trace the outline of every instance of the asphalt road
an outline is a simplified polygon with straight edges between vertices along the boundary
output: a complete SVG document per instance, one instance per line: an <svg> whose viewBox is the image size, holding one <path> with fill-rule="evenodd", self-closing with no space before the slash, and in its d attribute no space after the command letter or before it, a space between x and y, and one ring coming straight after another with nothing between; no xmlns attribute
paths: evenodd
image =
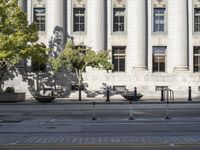
<svg viewBox="0 0 200 150"><path fill-rule="evenodd" d="M166 115L166 104L135 104L131 105L125 104L121 105L117 104L103 104L95 106L95 112L97 120L93 121L91 119L94 114L93 109L94 109L93 105L83 104L65 104L49 105L45 104L29 105L4 105L0 104L0 150L27 150L38 149L36 150L55 149L90 150L97 150L101 149L108 150L127 150L131 149L144 150L166 150L195 150L200 149L200 104L177 104L169 105L169 116L172 118L168 120L164 119ZM129 120L131 108L133 111L133 118L136 120Z"/></svg>
<svg viewBox="0 0 200 150"><path fill-rule="evenodd" d="M199 145L89 145L91 146L80 145L72 146L68 145L56 146L57 145L50 146L46 145L40 146L31 146L27 145L25 146L21 146L10 148L1 149L4 150L40 150L199 150Z"/></svg>

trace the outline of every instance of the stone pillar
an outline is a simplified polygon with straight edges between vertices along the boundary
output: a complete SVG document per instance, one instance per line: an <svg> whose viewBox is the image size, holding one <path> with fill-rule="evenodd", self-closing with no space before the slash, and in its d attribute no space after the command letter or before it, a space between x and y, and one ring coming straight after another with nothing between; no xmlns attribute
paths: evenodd
<svg viewBox="0 0 200 150"><path fill-rule="evenodd" d="M47 3L47 14L46 12L47 18L47 32L48 40L51 40L53 38L54 42L58 42L57 38L58 39L59 37L61 41L60 45L59 43L55 43L58 44L61 46L61 50L63 48L65 43L64 44L65 38L65 16L66 12L65 7L65 0L48 0Z"/></svg>
<svg viewBox="0 0 200 150"><path fill-rule="evenodd" d="M27 0L18 0L18 4L21 9L25 12L27 11Z"/></svg>
<svg viewBox="0 0 200 150"><path fill-rule="evenodd" d="M127 55L128 58L127 63L129 69L132 69L132 66L134 70L145 70L147 69L146 62L147 56L146 58L147 39L147 17L146 13L147 7L146 0L129 0L128 3L128 14L127 12L128 18L128 23L129 21L128 28L128 33L127 31L128 36ZM137 14L135 15L130 15L132 14Z"/></svg>
<svg viewBox="0 0 200 150"><path fill-rule="evenodd" d="M175 61L174 67L174 71L187 71L188 69L188 26L187 6L187 0L169 0L168 3L168 10L169 14L168 18L169 24L169 48L172 53L173 50L174 56L174 63Z"/></svg>
<svg viewBox="0 0 200 150"><path fill-rule="evenodd" d="M106 42L106 31L105 29L106 23L105 19L106 21L105 13L106 15L105 0L94 0L94 12L91 12L95 15L93 19L94 19L93 26L94 30L92 34L93 34L93 40L92 38L93 43L92 46L93 50L97 51L105 49L106 47L105 40Z"/></svg>

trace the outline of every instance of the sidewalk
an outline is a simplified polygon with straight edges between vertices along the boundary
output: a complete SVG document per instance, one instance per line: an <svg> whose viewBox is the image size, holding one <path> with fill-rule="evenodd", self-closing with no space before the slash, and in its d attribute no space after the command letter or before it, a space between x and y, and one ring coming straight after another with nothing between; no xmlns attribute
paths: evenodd
<svg viewBox="0 0 200 150"><path fill-rule="evenodd" d="M115 96L110 97L110 101L108 102L106 101L106 97L98 97L92 98L82 97L82 99L80 102L78 99L78 95L77 97L69 98L56 98L53 102L47 103L43 103L46 104L81 104L89 104L94 102L97 104L129 104L129 101L125 99L119 95ZM10 105L17 104L21 105L38 104L42 104L33 98L28 98L23 102L1 102L0 104L12 104ZM163 102L163 100L161 103L160 99L156 99L148 98L150 99L143 98L138 101L132 103L143 104L159 104L166 103L166 101ZM179 98L175 99L174 101L170 100L170 103L178 104L179 103L183 104L192 103L200 103L200 98L193 98L192 101L187 101L189 100L181 98L177 99Z"/></svg>

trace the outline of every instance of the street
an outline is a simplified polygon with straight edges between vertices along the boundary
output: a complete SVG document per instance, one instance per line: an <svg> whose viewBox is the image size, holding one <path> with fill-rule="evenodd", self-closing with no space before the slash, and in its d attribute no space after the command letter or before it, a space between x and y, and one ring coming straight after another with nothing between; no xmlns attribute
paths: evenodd
<svg viewBox="0 0 200 150"><path fill-rule="evenodd" d="M110 150L133 149L144 150L148 149L161 150L170 150L184 150L188 149L192 150L196 150L200 148L200 104L174 104L169 105L169 110L168 114L171 119L165 119L166 115L166 104L135 104L131 105L127 104L96 104L94 112L94 106L89 104L40 104L28 105L0 104L0 148L4 150L33 149L65 149L80 150L93 149L97 150L101 149ZM134 120L128 120L132 116ZM90 120L95 117L98 120Z"/></svg>

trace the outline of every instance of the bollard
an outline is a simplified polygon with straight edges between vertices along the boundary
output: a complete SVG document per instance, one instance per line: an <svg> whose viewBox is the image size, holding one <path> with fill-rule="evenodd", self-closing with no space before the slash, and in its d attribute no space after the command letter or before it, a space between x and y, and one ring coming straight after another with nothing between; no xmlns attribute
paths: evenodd
<svg viewBox="0 0 200 150"><path fill-rule="evenodd" d="M107 94L106 102L110 102L110 90L108 86L107 87L106 94L107 92L106 96Z"/></svg>
<svg viewBox="0 0 200 150"><path fill-rule="evenodd" d="M137 101L137 89L138 88L134 87L134 96L133 101Z"/></svg>
<svg viewBox="0 0 200 150"><path fill-rule="evenodd" d="M189 86L188 91L188 101L192 101L191 92L191 86Z"/></svg>
<svg viewBox="0 0 200 150"><path fill-rule="evenodd" d="M80 88L82 88L80 84L79 86L79 90L78 88L79 92L79 101L83 100L82 99L81 93L82 95L81 91L82 89Z"/></svg>
<svg viewBox="0 0 200 150"><path fill-rule="evenodd" d="M130 101L130 116L128 120L134 120L133 113L132 101Z"/></svg>
<svg viewBox="0 0 200 150"><path fill-rule="evenodd" d="M164 96L164 89L165 88L161 87L161 97L160 101L165 101Z"/></svg>
<svg viewBox="0 0 200 150"><path fill-rule="evenodd" d="M90 120L95 120L93 121L97 120L96 116L96 112L95 107L96 103L94 101L93 104L93 118Z"/></svg>
<svg viewBox="0 0 200 150"><path fill-rule="evenodd" d="M167 94L166 107L166 115L165 119L171 119L169 116L169 90L167 90Z"/></svg>

